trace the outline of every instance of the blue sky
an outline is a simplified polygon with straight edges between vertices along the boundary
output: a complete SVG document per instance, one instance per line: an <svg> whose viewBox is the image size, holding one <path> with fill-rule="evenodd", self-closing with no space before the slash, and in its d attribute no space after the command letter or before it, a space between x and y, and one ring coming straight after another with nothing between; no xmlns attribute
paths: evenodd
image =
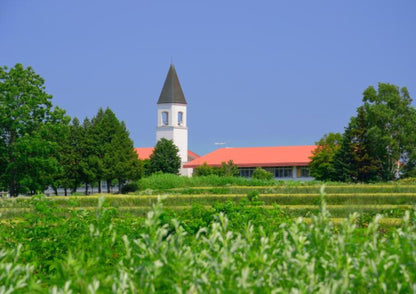
<svg viewBox="0 0 416 294"><path fill-rule="evenodd" d="M99 107L110 107L120 119L125 121L136 147L146 147L155 145L156 115L156 104L172 58L188 103L189 148L195 152L204 154L217 148L215 142L225 142L231 147L294 145L311 145L328 132L342 132L361 101L363 91L370 85L385 82L407 87L412 97L416 100L416 0L387 1L381 0L317 1L304 0L236 1L111 1L1 0L0 5L0 65L12 66L17 63L31 66L45 79L48 93L53 95L53 104L65 109L70 116L82 119L94 116Z"/></svg>

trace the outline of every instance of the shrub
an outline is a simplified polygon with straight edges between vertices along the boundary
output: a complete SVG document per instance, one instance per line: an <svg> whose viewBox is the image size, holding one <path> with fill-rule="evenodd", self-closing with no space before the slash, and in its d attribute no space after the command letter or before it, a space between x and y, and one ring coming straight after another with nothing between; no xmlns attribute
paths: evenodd
<svg viewBox="0 0 416 294"><path fill-rule="evenodd" d="M271 180L273 178L273 174L267 171L260 167L257 167L254 171L252 175L253 180L254 179L265 180Z"/></svg>
<svg viewBox="0 0 416 294"><path fill-rule="evenodd" d="M139 190L139 186L137 182L130 182L124 185L123 186L121 190L121 192L122 194L126 194L130 192L134 192L138 190Z"/></svg>
<svg viewBox="0 0 416 294"><path fill-rule="evenodd" d="M222 162L220 169L219 167L218 175L222 176L231 177L235 177L240 175L237 165L234 164L232 160L229 160L228 163Z"/></svg>
<svg viewBox="0 0 416 294"><path fill-rule="evenodd" d="M259 192L256 190L252 190L248 192L247 195L247 199L251 202L258 200L259 196Z"/></svg>
<svg viewBox="0 0 416 294"><path fill-rule="evenodd" d="M215 168L211 166L209 166L205 161L204 164L195 168L193 175L194 176L198 177L199 176L208 176L218 174L217 169L219 168Z"/></svg>

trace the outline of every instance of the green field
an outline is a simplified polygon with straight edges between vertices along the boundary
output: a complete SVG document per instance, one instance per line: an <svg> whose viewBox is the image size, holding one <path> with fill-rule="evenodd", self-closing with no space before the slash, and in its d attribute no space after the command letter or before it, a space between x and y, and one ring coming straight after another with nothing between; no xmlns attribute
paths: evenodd
<svg viewBox="0 0 416 294"><path fill-rule="evenodd" d="M186 186L175 188L147 188L133 195L103 195L62 197L0 198L0 293L248 293L358 293L366 291L372 293L407 293L416 291L416 217L414 209L416 202L416 185L385 184L381 185L327 185L324 195L320 193L321 186L316 183L276 183L265 185Z"/></svg>

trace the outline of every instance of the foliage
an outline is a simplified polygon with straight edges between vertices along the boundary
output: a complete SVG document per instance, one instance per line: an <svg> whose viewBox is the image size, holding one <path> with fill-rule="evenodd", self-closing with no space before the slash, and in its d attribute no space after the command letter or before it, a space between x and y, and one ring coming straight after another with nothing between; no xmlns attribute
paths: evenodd
<svg viewBox="0 0 416 294"><path fill-rule="evenodd" d="M257 201L259 198L259 194L258 190L252 190L247 193L247 198L250 202L255 201Z"/></svg>
<svg viewBox="0 0 416 294"><path fill-rule="evenodd" d="M352 117L343 135L342 140L334 135L326 136L318 142L318 147L312 158L311 167L311 173L319 179L328 180L337 180L350 182L374 182L395 180L400 177L406 177L415 175L416 161L416 109L411 105L412 100L406 88L400 88L392 84L379 83L377 91L372 85L363 92L363 104L357 110L357 115Z"/></svg>
<svg viewBox="0 0 416 294"><path fill-rule="evenodd" d="M254 179L265 180L269 180L273 179L273 174L267 171L260 167L257 167L254 171L252 175L253 180Z"/></svg>
<svg viewBox="0 0 416 294"><path fill-rule="evenodd" d="M74 119L69 132L62 145L65 152L63 156L62 164L64 171L61 182L64 187L72 188L74 192L81 182L86 185L86 195L88 192L88 186L94 183L98 183L99 192L101 192L101 183L104 179L107 183L107 191L109 194L112 183L117 180L119 184L119 191L127 180L138 180L143 174L142 164L138 159L133 147L133 143L129 137L129 133L124 123L119 121L110 108L104 110L100 108L95 116L90 120L86 118L81 126L78 119Z"/></svg>
<svg viewBox="0 0 416 294"><path fill-rule="evenodd" d="M163 138L158 141L150 158L149 166L150 174L156 173L158 172L174 174L178 174L181 166L181 159L178 155L179 151L178 147L174 144L172 140L167 139Z"/></svg>
<svg viewBox="0 0 416 294"><path fill-rule="evenodd" d="M318 180L327 181L334 181L338 180L337 173L334 166L334 157L339 150L342 143L342 135L339 133L328 133L316 143L316 149L312 153L311 161L309 165L310 172L311 176Z"/></svg>
<svg viewBox="0 0 416 294"><path fill-rule="evenodd" d="M320 202L320 209L307 223L301 218L290 220L284 211L277 207L271 211L245 203L235 204L227 202L215 205L209 210L197 205L182 213L174 213L157 203L143 219L134 217L120 218L116 210L108 206L103 198L98 198L98 207L91 212L74 210L70 215L65 213L50 200L42 197L35 197L31 199L35 211L20 222L12 222L0 228L0 291L55 293L105 293L109 292L134 293L147 292L246 293L293 293L297 292L314 293L318 292L351 293L371 292L406 293L412 292L416 285L414 245L416 239L415 212L405 213L400 227L387 230L380 228L381 216L372 217L367 228L356 227L361 217L355 213L336 226L330 219L325 202Z"/></svg>
<svg viewBox="0 0 416 294"><path fill-rule="evenodd" d="M201 176L205 176L218 175L218 168L210 166L205 162L201 165L195 168L193 172L193 176L197 176L195 177Z"/></svg>
<svg viewBox="0 0 416 294"><path fill-rule="evenodd" d="M41 191L53 182L52 174L59 172L59 149L58 140L65 131L69 119L64 115L64 111L58 108L53 108L51 102L52 96L45 92L44 80L30 67L25 68L20 64L16 64L14 68L0 67L0 167L0 174L1 186L8 189L11 195L16 196L20 193L30 191L34 192Z"/></svg>
<svg viewBox="0 0 416 294"><path fill-rule="evenodd" d="M153 190L163 190L176 188L193 187L218 187L234 185L245 186L251 186L272 185L278 183L273 180L265 180L249 179L241 177L230 177L214 175L207 176L191 177L186 177L170 174L154 174L150 176L140 179L138 183L139 183L140 190L152 189Z"/></svg>
<svg viewBox="0 0 416 294"><path fill-rule="evenodd" d="M239 170L232 160L229 160L227 163L223 162L222 161L220 168L219 166L218 175L221 176L230 177L234 177L239 176Z"/></svg>
<svg viewBox="0 0 416 294"><path fill-rule="evenodd" d="M122 186L121 192L122 194L126 194L131 192L135 192L140 189L137 182L129 182Z"/></svg>

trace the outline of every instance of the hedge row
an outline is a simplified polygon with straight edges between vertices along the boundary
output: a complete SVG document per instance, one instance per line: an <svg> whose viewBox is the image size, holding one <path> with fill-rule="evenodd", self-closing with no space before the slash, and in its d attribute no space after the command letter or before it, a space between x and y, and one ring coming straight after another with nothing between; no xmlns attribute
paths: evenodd
<svg viewBox="0 0 416 294"><path fill-rule="evenodd" d="M344 218L355 212L360 213L358 214L372 217L378 214L391 218L399 218L404 216L406 210L412 210L412 205L353 205L349 206L341 205L327 205L327 209L332 217L340 217ZM267 209L269 210L276 209L289 217L306 217L317 214L320 209L320 205L267 205L255 206L247 205L236 209L249 209L252 207ZM110 207L106 209L114 209L114 213L120 216L126 215L145 216L150 209L150 206L124 206L116 208ZM35 210L30 208L0 208L1 218L11 218L22 217L26 214L35 212ZM66 207L60 209L60 213L69 214L73 211L79 211L83 210L88 211L94 211L98 208L95 206L89 207ZM192 208L192 205L184 205L180 206L166 206L165 210L179 211ZM221 207L203 206L198 207L209 210L221 209Z"/></svg>
<svg viewBox="0 0 416 294"><path fill-rule="evenodd" d="M379 205L383 204L398 205L416 205L416 193L365 193L363 194L347 193L341 194L327 194L325 198L328 205L353 205L366 204ZM226 194L222 195L212 194L194 194L192 195L168 195L163 201L166 206L186 206L195 204L204 205L212 205L229 201L239 202L248 198L245 194ZM262 201L265 205L316 205L321 202L319 194L259 194L258 201ZM150 195L143 196L121 195L109 195L105 197L105 205L114 207L127 206L133 207L138 206L147 206L157 202L158 196ZM97 205L98 200L98 196L76 196L68 197L58 196L49 198L57 205L61 207L88 207ZM19 207L31 207L37 204L36 198L17 198L15 199L4 199L0 201L0 207L8 208Z"/></svg>
<svg viewBox="0 0 416 294"><path fill-rule="evenodd" d="M164 190L147 190L136 193L138 195L157 195L163 193L183 195L190 194L244 194L250 191L257 191L263 194L303 194L310 193L314 194L319 193L321 185L294 186L290 185L276 185L274 186L236 186L214 187L196 187L176 188ZM384 184L380 185L370 185L350 184L348 185L331 185L325 187L325 191L332 194L339 193L416 193L416 185L388 185Z"/></svg>

